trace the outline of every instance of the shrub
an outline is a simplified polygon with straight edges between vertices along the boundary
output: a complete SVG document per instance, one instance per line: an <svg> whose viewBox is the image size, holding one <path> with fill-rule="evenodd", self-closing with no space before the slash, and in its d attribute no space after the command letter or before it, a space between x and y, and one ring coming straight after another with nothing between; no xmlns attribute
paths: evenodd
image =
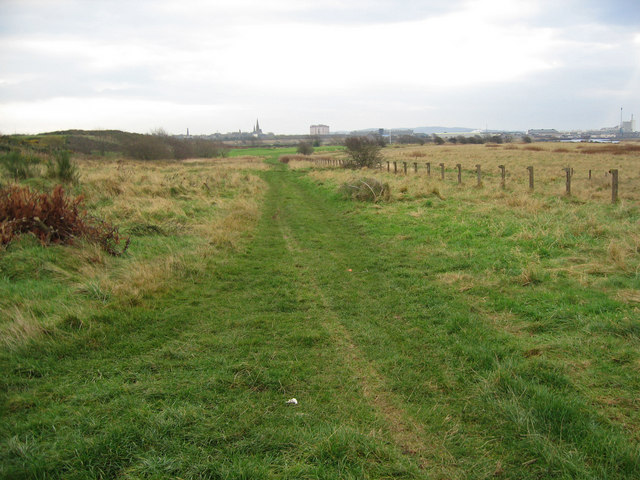
<svg viewBox="0 0 640 480"><path fill-rule="evenodd" d="M170 147L172 152L173 158L178 160L182 160L194 157L194 151L193 153L192 143L187 139L183 139L172 137L166 137L166 142Z"/></svg>
<svg viewBox="0 0 640 480"><path fill-rule="evenodd" d="M55 151L52 162L51 160L48 167L49 171L49 175L51 178L55 178L61 181L69 183L77 183L79 176L77 168L71 161L71 156L69 151L65 150Z"/></svg>
<svg viewBox="0 0 640 480"><path fill-rule="evenodd" d="M166 141L165 142L166 137L158 135L137 135L130 139L126 146L126 153L133 158L141 160L146 160L167 159L172 158L173 154L170 147Z"/></svg>
<svg viewBox="0 0 640 480"><path fill-rule="evenodd" d="M195 139L191 139L192 147L194 156L198 158L207 158L226 157L228 154L228 147L220 142L201 138L197 138Z"/></svg>
<svg viewBox="0 0 640 480"><path fill-rule="evenodd" d="M297 149L297 153L304 155L310 155L314 152L314 148L311 143L303 141L301 141L298 146Z"/></svg>
<svg viewBox="0 0 640 480"><path fill-rule="evenodd" d="M345 165L348 168L361 168L366 167L371 168L379 165L382 160L380 144L374 139L362 136L355 136L353 137L349 137L345 140L346 152L349 158Z"/></svg>
<svg viewBox="0 0 640 480"><path fill-rule="evenodd" d="M345 198L363 201L367 201L376 203L381 200L389 200L390 196L390 188L388 183L382 183L375 179L371 178L362 178L355 181L345 183L340 187L339 191Z"/></svg>
<svg viewBox="0 0 640 480"><path fill-rule="evenodd" d="M37 167L40 162L40 158L33 156L24 156L20 151L14 150L0 157L0 163L9 176L15 180L30 178L37 175Z"/></svg>
<svg viewBox="0 0 640 480"><path fill-rule="evenodd" d="M43 245L56 244L72 244L75 238L84 238L90 242L99 244L107 253L118 257L128 248L129 238L125 242L124 248L118 249L121 240L117 228L99 219L88 216L85 212L80 210L83 200L82 196L74 198L66 197L62 186L58 184L50 194L32 191L27 187L13 185L0 190L0 245L6 245L19 235L25 233L32 233Z"/></svg>

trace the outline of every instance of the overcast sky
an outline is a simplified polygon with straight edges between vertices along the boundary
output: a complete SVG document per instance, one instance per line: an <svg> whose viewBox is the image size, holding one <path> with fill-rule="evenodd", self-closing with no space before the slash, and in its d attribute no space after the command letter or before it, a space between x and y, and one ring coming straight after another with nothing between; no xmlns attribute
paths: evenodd
<svg viewBox="0 0 640 480"><path fill-rule="evenodd" d="M376 127L411 127L437 125L522 130L533 128L584 129L619 125L621 106L626 121L633 112L640 117L640 0L183 0L0 0L0 133L32 133L65 129L119 129L144 133L160 127L172 133L203 134L251 129L257 117L263 130L276 133L308 133L310 124L325 123L334 131Z"/></svg>

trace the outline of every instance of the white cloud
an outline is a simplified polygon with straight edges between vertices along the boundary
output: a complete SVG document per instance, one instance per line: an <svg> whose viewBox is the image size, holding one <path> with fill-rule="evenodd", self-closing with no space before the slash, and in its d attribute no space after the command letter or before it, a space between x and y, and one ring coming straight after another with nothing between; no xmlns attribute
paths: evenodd
<svg viewBox="0 0 640 480"><path fill-rule="evenodd" d="M202 129L226 129L210 119L222 112L229 121L228 130L238 129L241 116L272 116L274 131L311 121L316 113L345 121L397 119L404 112L414 123L438 122L445 109L432 99L447 96L448 101L473 98L498 91L522 92L534 112L545 92L531 87L542 78L553 78L555 82L544 87L587 104L591 94L605 96L618 103L637 92L640 36L635 30L604 24L585 9L574 15L562 5L546 0L407 1L367 0L317 2L285 0L270 2L254 0L105 2L36 2L25 0L0 3L0 55L5 63L0 78L0 129L11 130L17 122L29 129L51 129L57 114L60 124L76 126L116 125L118 112L128 112L120 127L146 131L160 123L171 131L173 124L202 122ZM459 105L450 111L470 111L469 105ZM484 119L493 113L481 110L475 117ZM614 68L623 79L606 73ZM489 109L500 99L477 108ZM55 13L61 22L47 21Z"/></svg>

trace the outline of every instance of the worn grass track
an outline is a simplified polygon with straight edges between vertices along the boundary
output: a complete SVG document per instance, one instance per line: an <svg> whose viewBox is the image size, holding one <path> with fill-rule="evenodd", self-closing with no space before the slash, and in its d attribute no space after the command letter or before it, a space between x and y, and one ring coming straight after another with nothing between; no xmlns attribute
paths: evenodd
<svg viewBox="0 0 640 480"><path fill-rule="evenodd" d="M637 445L619 427L594 413L577 385L554 365L529 356L530 341L501 328L463 295L455 295L432 276L443 260L419 257L395 238L398 229L319 188L302 175L278 164L262 175L269 185L260 223L247 250L217 265L210 276L182 283L150 305L97 314L91 330L53 333L53 337L0 358L8 380L3 381L1 475L6 478L335 478L631 478L640 473ZM291 396L299 399L296 408L284 405Z"/></svg>

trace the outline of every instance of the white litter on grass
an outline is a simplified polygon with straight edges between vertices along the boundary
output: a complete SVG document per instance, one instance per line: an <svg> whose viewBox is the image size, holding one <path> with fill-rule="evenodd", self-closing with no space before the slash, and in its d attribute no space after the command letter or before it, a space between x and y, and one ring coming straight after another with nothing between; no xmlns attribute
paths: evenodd
<svg viewBox="0 0 640 480"><path fill-rule="evenodd" d="M285 403L288 405L297 405L298 403L297 399L295 398L291 398Z"/></svg>

